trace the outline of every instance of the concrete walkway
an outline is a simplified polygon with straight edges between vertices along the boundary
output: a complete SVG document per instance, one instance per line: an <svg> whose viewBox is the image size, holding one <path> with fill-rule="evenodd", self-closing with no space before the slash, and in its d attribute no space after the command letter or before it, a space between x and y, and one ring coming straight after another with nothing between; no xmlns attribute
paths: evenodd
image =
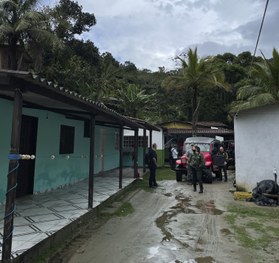
<svg viewBox="0 0 279 263"><path fill-rule="evenodd" d="M43 240L49 237L64 227L88 212L88 179L73 185L47 193L43 194L27 196L16 200L16 210L14 220L14 228L12 246L12 260L31 248ZM93 207L94 208L121 190L119 186L118 170L116 170L94 178ZM123 171L122 189L134 181L133 174L133 168L125 168ZM0 214L1 218L0 225L0 240L1 244L0 251L0 260L2 256L2 249L4 218L5 206L0 206Z"/></svg>

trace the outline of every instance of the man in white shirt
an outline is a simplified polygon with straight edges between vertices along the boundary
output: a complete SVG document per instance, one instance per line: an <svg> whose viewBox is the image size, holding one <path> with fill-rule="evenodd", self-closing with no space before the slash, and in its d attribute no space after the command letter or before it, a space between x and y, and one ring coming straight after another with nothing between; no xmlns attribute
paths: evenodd
<svg viewBox="0 0 279 263"><path fill-rule="evenodd" d="M174 170L175 170L176 162L176 161L178 157L178 152L175 146L173 145L172 144L171 152L172 158L171 169Z"/></svg>

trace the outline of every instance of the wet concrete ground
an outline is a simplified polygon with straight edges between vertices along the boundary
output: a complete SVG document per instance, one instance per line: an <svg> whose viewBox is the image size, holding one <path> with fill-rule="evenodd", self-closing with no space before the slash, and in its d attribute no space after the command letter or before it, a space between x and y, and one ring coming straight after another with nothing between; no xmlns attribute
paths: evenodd
<svg viewBox="0 0 279 263"><path fill-rule="evenodd" d="M173 180L160 182L159 187L149 192L141 190L131 195L129 201L135 209L135 212L125 217L113 217L105 224L99 228L90 230L84 238L80 237L78 243L74 243L60 254L62 262L79 263L89 262L98 263L106 262L117 263L122 262L145 263L189 263L232 262L249 262L249 256L243 248L238 246L231 238L231 233L224 219L228 204L234 202L233 197L229 191L232 187L233 175L230 171L228 182L216 182L204 185L204 193L192 192L192 186L183 182L179 183Z"/></svg>

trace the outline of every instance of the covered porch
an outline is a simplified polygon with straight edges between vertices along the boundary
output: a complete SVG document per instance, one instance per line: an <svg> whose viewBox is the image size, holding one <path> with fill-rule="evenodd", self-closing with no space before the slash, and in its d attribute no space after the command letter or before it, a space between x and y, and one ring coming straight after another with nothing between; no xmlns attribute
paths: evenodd
<svg viewBox="0 0 279 263"><path fill-rule="evenodd" d="M0 228L2 261L7 262L10 258L23 253L29 247L49 237L59 229L85 214L90 210L133 181L138 174L138 129L144 129L149 128L108 108L104 104L93 101L43 78L30 73L5 70L0 70L0 96L2 108L1 120L7 123L1 143L0 162L3 172L0 176L3 183L0 188L1 197L0 202L6 202L5 207L0 205L0 212L5 226ZM123 176L126 169L123 162L123 132L126 128L133 131L135 138L133 168L129 169L130 178ZM63 223L57 221L53 225L55 229L49 228L51 224L47 223L47 231L43 230L45 224L33 225L45 222L46 215L50 215L55 220L61 219ZM98 191L98 174L104 181L109 170L114 172L107 182L108 187L101 185ZM71 183L75 190L68 192L67 197L59 197L62 190L66 191ZM70 218L60 214L60 210L68 212ZM29 236L28 239L21 239L27 232ZM114 192L104 193L113 187ZM70 203L76 199L82 203ZM6 172L8 151L8 171ZM84 189L77 194L76 189ZM50 192L52 196L49 204ZM33 149L28 149L31 144ZM33 214L33 210L38 212Z"/></svg>
<svg viewBox="0 0 279 263"><path fill-rule="evenodd" d="M119 170L114 170L107 172L101 176L94 177L93 209L88 209L88 179L69 186L42 194L25 196L16 200L16 208L14 220L14 226L11 259L24 258L28 252L28 257L31 257L40 251L40 246L44 246L53 235L85 215L92 216L92 211L102 203L118 193L128 186L135 180L134 175L134 169L132 167L123 169L122 189L119 188ZM5 205L0 205L0 215L3 219L5 211ZM3 238L3 220L1 220L0 229L0 237ZM0 246L0 260L2 252L2 246ZM142 170L138 171L142 174Z"/></svg>

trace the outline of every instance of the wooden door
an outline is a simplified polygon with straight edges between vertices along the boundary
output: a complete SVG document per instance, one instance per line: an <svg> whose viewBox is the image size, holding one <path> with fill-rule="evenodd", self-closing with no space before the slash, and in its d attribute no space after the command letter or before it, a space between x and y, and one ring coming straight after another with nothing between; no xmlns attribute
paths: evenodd
<svg viewBox="0 0 279 263"><path fill-rule="evenodd" d="M37 130L38 124L38 118L24 115L22 115L21 133L20 138L20 143L19 154L25 154L36 155ZM17 187L16 196L19 197L27 195L33 194L34 182L35 163L35 159L33 160L20 160L19 165L17 179Z"/></svg>

